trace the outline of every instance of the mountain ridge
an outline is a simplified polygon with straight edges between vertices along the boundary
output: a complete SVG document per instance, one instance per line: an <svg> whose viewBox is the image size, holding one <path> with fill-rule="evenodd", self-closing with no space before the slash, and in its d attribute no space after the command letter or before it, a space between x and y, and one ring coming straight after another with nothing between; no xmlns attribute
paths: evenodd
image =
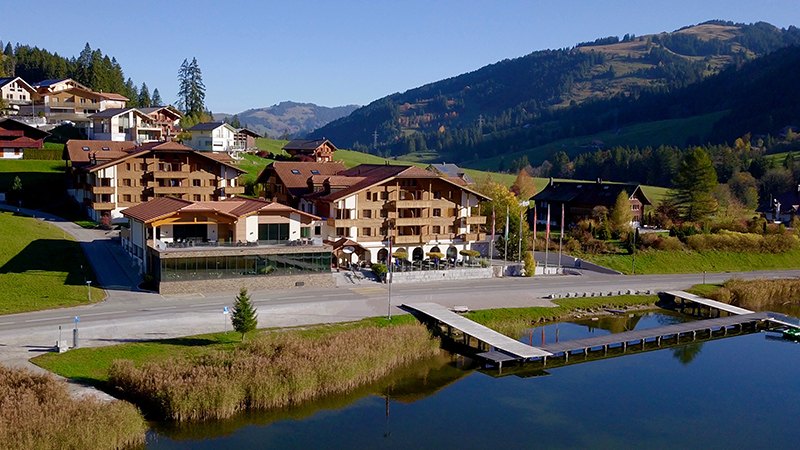
<svg viewBox="0 0 800 450"><path fill-rule="evenodd" d="M358 108L358 105L349 105L333 107L320 106L312 103L305 103L289 101L284 101L271 106L260 108L251 108L236 114L218 113L213 114L215 120L232 120L236 115L242 125L262 135L266 134L273 137L285 136L291 138L302 137L310 131L319 128L332 121L348 115Z"/></svg>

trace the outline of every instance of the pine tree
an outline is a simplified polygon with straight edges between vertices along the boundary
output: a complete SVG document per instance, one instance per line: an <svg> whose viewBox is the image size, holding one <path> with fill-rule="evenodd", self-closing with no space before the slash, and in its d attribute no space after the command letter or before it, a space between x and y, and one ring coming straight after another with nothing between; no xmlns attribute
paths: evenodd
<svg viewBox="0 0 800 450"><path fill-rule="evenodd" d="M150 107L152 104L152 102L147 84L143 82L140 90L139 91L139 107Z"/></svg>
<svg viewBox="0 0 800 450"><path fill-rule="evenodd" d="M159 107L164 106L158 88L154 89L151 102L151 106L154 106Z"/></svg>
<svg viewBox="0 0 800 450"><path fill-rule="evenodd" d="M179 101L179 108L183 110L185 114L189 115L198 116L204 112L205 85L203 84L201 71L195 57L192 61L190 64L186 58L181 65L178 77L180 86L178 95Z"/></svg>
<svg viewBox="0 0 800 450"><path fill-rule="evenodd" d="M243 127L242 126L238 117L238 115L234 115L231 119L230 124L233 127L238 129Z"/></svg>
<svg viewBox="0 0 800 450"><path fill-rule="evenodd" d="M8 42L5 47L4 52L5 55L8 56L14 56L14 52L10 42Z"/></svg>
<svg viewBox="0 0 800 450"><path fill-rule="evenodd" d="M256 310L252 304L246 288L242 287L238 296L237 296L233 307L231 319L234 330L242 334L242 341L244 341L245 333L256 329L257 325L257 315Z"/></svg>
<svg viewBox="0 0 800 450"><path fill-rule="evenodd" d="M677 175L673 181L674 191L671 196L685 220L696 221L706 218L717 210L718 206L713 194L718 185L717 175L708 154L702 149L698 147L687 152L680 164Z"/></svg>

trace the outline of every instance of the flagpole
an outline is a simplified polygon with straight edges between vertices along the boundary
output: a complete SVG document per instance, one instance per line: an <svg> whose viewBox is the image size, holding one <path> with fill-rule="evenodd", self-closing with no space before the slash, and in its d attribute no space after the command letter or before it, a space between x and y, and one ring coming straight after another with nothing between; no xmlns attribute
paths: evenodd
<svg viewBox="0 0 800 450"><path fill-rule="evenodd" d="M387 236L388 240L389 252L387 260L389 266L388 279L388 303L387 316L389 321L391 321L391 315L392 293L392 274L393 270L392 257L392 250L391 227L391 223L389 223L387 227Z"/></svg>
<svg viewBox="0 0 800 450"><path fill-rule="evenodd" d="M505 229L504 240L504 244L505 248L504 249L503 272L503 276L504 278L506 273L507 255L508 244L509 214L509 207L507 204L506 224Z"/></svg>
<svg viewBox="0 0 800 450"><path fill-rule="evenodd" d="M494 246L496 230L496 224L495 207L493 204L492 217L492 227L491 242L488 254L490 261L490 265L493 260Z"/></svg>
<svg viewBox="0 0 800 450"><path fill-rule="evenodd" d="M550 203L548 202L547 208L546 227L546 231L545 248L546 252L545 263L545 267L544 274L547 274L549 254L549 245L550 223Z"/></svg>
<svg viewBox="0 0 800 450"><path fill-rule="evenodd" d="M562 249L564 229L565 215L565 207L563 203L562 203L561 226L560 230L559 243L559 248L558 267L560 271L562 267Z"/></svg>
<svg viewBox="0 0 800 450"><path fill-rule="evenodd" d="M528 200L521 202L520 219L519 229L518 252L518 262L521 263L522 259L522 253L521 249L522 245L523 225L523 212L526 211L530 203Z"/></svg>

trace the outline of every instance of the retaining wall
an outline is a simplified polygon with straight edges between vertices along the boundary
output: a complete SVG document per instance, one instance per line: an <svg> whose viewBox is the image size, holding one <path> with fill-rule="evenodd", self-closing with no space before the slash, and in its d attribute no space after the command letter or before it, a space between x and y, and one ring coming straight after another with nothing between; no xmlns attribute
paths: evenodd
<svg viewBox="0 0 800 450"><path fill-rule="evenodd" d="M492 268L488 267L486 268L472 268L452 269L436 271L395 272L392 275L392 283L409 283L439 281L445 281L493 278L494 274Z"/></svg>
<svg viewBox="0 0 800 450"><path fill-rule="evenodd" d="M298 287L335 287L337 283L329 272L324 274L284 275L276 276L261 276L207 280L193 280L161 282L159 286L159 294L183 294L213 292L236 291L243 287L251 291L270 289L278 289L283 290Z"/></svg>

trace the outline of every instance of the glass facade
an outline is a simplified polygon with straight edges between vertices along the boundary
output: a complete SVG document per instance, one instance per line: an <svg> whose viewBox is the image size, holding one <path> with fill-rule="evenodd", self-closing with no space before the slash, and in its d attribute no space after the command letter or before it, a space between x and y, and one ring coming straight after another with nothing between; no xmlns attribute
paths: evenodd
<svg viewBox="0 0 800 450"><path fill-rule="evenodd" d="M210 279L235 278L254 276L268 276L291 275L310 273L331 272L331 253L326 251L321 253L303 253L259 255L215 256L161 259L160 264L160 281L206 280Z"/></svg>
<svg viewBox="0 0 800 450"><path fill-rule="evenodd" d="M287 242L289 239L289 223L285 224L258 224L258 240L262 243L278 244Z"/></svg>

